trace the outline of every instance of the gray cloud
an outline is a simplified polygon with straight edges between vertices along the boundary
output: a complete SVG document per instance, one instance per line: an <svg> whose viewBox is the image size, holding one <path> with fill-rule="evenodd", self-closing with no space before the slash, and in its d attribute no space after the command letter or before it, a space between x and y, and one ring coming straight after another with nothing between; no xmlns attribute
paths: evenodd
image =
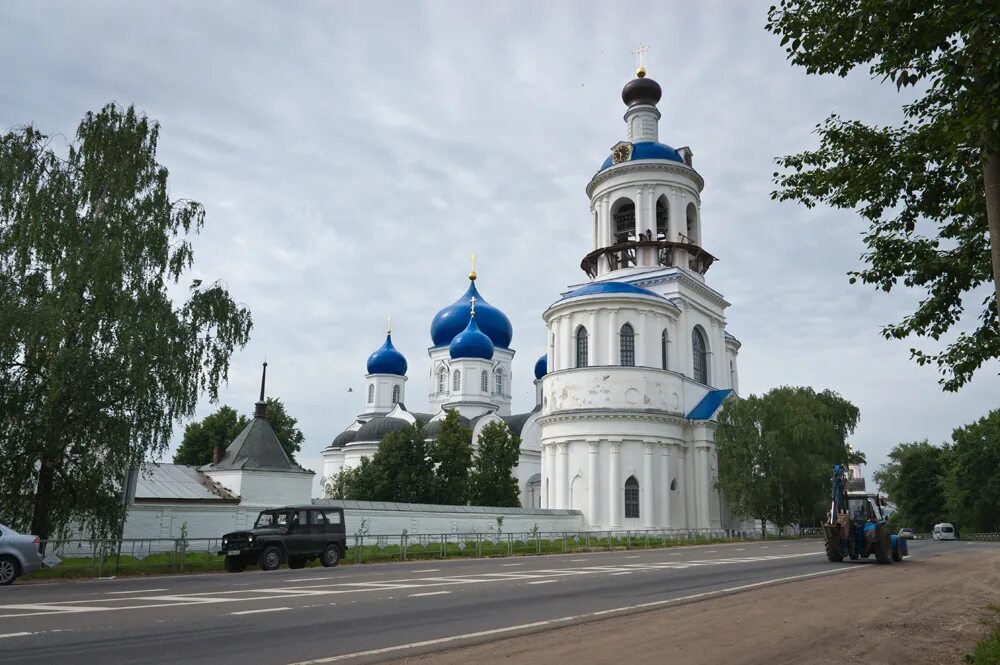
<svg viewBox="0 0 1000 665"><path fill-rule="evenodd" d="M707 277L731 302L728 328L742 340L741 388L756 393L784 383L836 389L861 407L863 421L854 440L876 464L897 440L940 439L997 405L996 362L958 396L940 393L934 371L909 362L908 344L881 340L880 326L904 314L914 294L885 295L847 284L846 272L859 266L861 224L851 214L771 202L773 158L814 145L813 126L832 111L878 123L898 120L899 98L861 73L844 79L810 77L790 67L775 39L763 31L767 3L503 3L471 2L90 4L24 2L0 5L0 128L35 122L43 131L71 135L83 113L112 100L134 104L162 123L160 158L171 170L172 192L207 205L207 227L195 241L197 278L222 280L255 314L254 340L237 356L222 401L249 410L263 357L270 361L269 392L283 399L308 436L302 462L321 470L319 451L358 413L365 359L381 342L386 313L393 313L395 343L409 358L408 407L426 407L428 326L435 312L464 292L469 252L478 253L482 294L509 315L515 325L514 407L532 406L531 368L545 346L541 313L567 284L585 280L578 263L590 246L590 225L584 186L624 131L619 89L630 76L635 45L650 43L650 73L663 85L661 140L675 146L690 145L707 184L703 196L704 244L720 260Z"/></svg>

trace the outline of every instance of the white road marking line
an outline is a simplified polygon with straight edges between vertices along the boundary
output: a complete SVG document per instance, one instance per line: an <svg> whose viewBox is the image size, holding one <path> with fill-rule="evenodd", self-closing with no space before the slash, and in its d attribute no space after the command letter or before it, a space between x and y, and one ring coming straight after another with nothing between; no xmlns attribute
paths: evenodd
<svg viewBox="0 0 1000 665"><path fill-rule="evenodd" d="M611 576L615 576L628 575L632 574L631 571L625 571L621 572L611 573L610 577Z"/></svg>
<svg viewBox="0 0 1000 665"><path fill-rule="evenodd" d="M139 593L149 593L165 591L169 589L163 588L158 588L156 589L140 589L138 590L124 591L106 592L106 595L117 595Z"/></svg>
<svg viewBox="0 0 1000 665"><path fill-rule="evenodd" d="M763 545L765 546L761 546L761 549L767 549L771 546Z"/></svg>
<svg viewBox="0 0 1000 665"><path fill-rule="evenodd" d="M509 563L507 564L502 564L503 567L519 566L523 566L525 564L521 563Z"/></svg>
<svg viewBox="0 0 1000 665"><path fill-rule="evenodd" d="M570 559L570 562L584 562L589 560L590 559L583 558L581 559Z"/></svg>
<svg viewBox="0 0 1000 665"><path fill-rule="evenodd" d="M418 597L432 596L450 594L450 591L437 591L433 592L427 592L421 593L411 594L407 597L413 598Z"/></svg>
<svg viewBox="0 0 1000 665"><path fill-rule="evenodd" d="M708 550L704 553L717 553L717 550Z"/></svg>
<svg viewBox="0 0 1000 665"><path fill-rule="evenodd" d="M317 665L354 659L369 656L373 656L488 636L521 631L576 620L668 605L767 586L790 581L825 575L837 574L866 569L862 566L840 568L770 580L675 598L622 607L585 614L559 618L471 633L450 636L446 637L346 654L337 655L293 663L288 665Z"/></svg>
<svg viewBox="0 0 1000 665"><path fill-rule="evenodd" d="M35 634L34 632L16 632L14 633L0 634L0 639L17 637L28 636Z"/></svg>
<svg viewBox="0 0 1000 665"><path fill-rule="evenodd" d="M735 551L745 551L746 548L735 548Z"/></svg>
<svg viewBox="0 0 1000 665"><path fill-rule="evenodd" d="M681 553L669 553L669 556L681 556Z"/></svg>
<svg viewBox="0 0 1000 665"><path fill-rule="evenodd" d="M417 573L441 572L439 571L442 569L424 569L422 570L414 570L410 572Z"/></svg>
<svg viewBox="0 0 1000 665"><path fill-rule="evenodd" d="M553 583L557 582L557 580L540 580L538 581L528 582L529 585L535 585Z"/></svg>
<svg viewBox="0 0 1000 665"><path fill-rule="evenodd" d="M783 545L781 546L783 547L788 547L791 545L785 544Z"/></svg>
<svg viewBox="0 0 1000 665"><path fill-rule="evenodd" d="M268 608L264 609L248 610L228 613L231 615L244 615L260 613L274 612L291 610L291 607L281 607L277 608Z"/></svg>
<svg viewBox="0 0 1000 665"><path fill-rule="evenodd" d="M635 559L640 558L640 555L633 555L631 556L627 556L624 558L629 559Z"/></svg>

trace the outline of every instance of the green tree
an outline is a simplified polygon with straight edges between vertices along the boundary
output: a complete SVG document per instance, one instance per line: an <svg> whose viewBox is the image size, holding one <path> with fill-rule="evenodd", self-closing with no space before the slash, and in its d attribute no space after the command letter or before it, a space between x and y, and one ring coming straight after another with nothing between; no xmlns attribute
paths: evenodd
<svg viewBox="0 0 1000 665"><path fill-rule="evenodd" d="M224 405L217 411L198 422L187 425L184 436L173 458L173 463L198 466L208 464L212 461L215 446L227 447L251 421L253 415L240 415L228 405ZM268 397L266 401L267 405L267 418L279 441L290 460L295 461L295 453L300 451L305 436L297 427L297 419L288 415L280 399Z"/></svg>
<svg viewBox="0 0 1000 665"><path fill-rule="evenodd" d="M519 490L512 471L519 461L521 441L519 437L512 435L505 424L493 421L483 427L478 440L478 449L470 481L470 501L472 505L498 507L516 507L520 505L518 498Z"/></svg>
<svg viewBox="0 0 1000 665"><path fill-rule="evenodd" d="M289 415L280 399L268 397L266 401L267 405L267 418L277 438L290 460L295 461L295 454L299 452L304 441L304 435L297 427L297 419Z"/></svg>
<svg viewBox="0 0 1000 665"><path fill-rule="evenodd" d="M424 439L420 428L408 425L401 430L387 434L380 443L371 463L370 478L362 478L367 482L359 489L373 494L371 500L419 503L432 503L434 495L435 485L433 464L430 458L428 445Z"/></svg>
<svg viewBox="0 0 1000 665"><path fill-rule="evenodd" d="M434 502L447 505L467 505L469 497L470 471L472 466L473 454L471 440L473 431L460 422L458 411L449 411L446 416L439 431L431 445L430 454L435 467L435 491Z"/></svg>
<svg viewBox="0 0 1000 665"><path fill-rule="evenodd" d="M921 289L926 293L913 313L882 328L886 339L908 339L912 334L938 341L947 334L952 341L933 352L911 349L911 356L920 364L937 364L944 389L956 392L988 360L1000 357L1000 319L996 305L1000 297L1000 3L977 0L784 0L769 11L767 29L780 37L791 61L811 74L846 74L865 65L873 77L894 82L898 88L911 87L914 100L902 106L905 120L900 126L873 126L832 115L817 127L819 148L776 160L785 173L775 173L775 199L799 201L810 208L818 203L856 211L866 222L864 269L850 274L852 284L859 280L888 292L899 286ZM960 319L966 307L978 308L978 323L969 331ZM994 293L979 304L979 286L992 284Z"/></svg>
<svg viewBox="0 0 1000 665"><path fill-rule="evenodd" d="M211 463L215 446L227 447L247 425L248 419L244 416L240 415L231 407L223 405L220 409L197 422L191 423L186 426L183 438L173 458L175 464L199 466Z"/></svg>
<svg viewBox="0 0 1000 665"><path fill-rule="evenodd" d="M977 422L955 430L952 435L951 458L945 482L948 514L954 516L954 521L967 531L993 532L1000 531L1000 408L991 412Z"/></svg>
<svg viewBox="0 0 1000 665"><path fill-rule="evenodd" d="M930 532L934 524L944 520L946 514L945 505L944 480L947 469L949 453L947 448L932 445L925 440L921 442L903 443L896 445L888 455L889 461L874 472L874 479L880 488L898 508L893 521L900 526L909 526L921 532Z"/></svg>
<svg viewBox="0 0 1000 665"><path fill-rule="evenodd" d="M751 395L744 399L729 399L720 413L715 438L719 461L718 487L735 513L761 520L762 528L768 519L781 527L797 522L818 520L829 499L829 480L833 465L850 459L859 454L850 452L846 439L856 428L859 416L858 408L834 392L827 390L818 393L809 387L778 387L759 397Z"/></svg>
<svg viewBox="0 0 1000 665"><path fill-rule="evenodd" d="M197 201L170 199L167 169L155 160L160 126L133 109L107 105L99 113L87 113L64 154L57 154L49 138L30 125L0 136L0 469L5 495L0 504L0 521L47 538L74 518L100 536L115 532L121 516L120 488L127 471L166 451L174 424L192 415L202 392L217 400L219 384L226 380L232 351L246 345L252 325L249 311L235 303L220 282L206 286L194 279L186 290L171 290L194 264L190 237L202 228L205 212Z"/></svg>

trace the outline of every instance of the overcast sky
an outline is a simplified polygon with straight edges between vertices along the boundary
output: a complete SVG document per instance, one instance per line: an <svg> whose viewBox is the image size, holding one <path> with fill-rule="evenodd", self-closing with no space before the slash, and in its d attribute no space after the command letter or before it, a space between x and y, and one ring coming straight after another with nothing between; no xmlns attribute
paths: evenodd
<svg viewBox="0 0 1000 665"><path fill-rule="evenodd" d="M998 362L991 363L959 394L941 393L935 370L909 361L910 342L885 342L878 330L909 312L919 293L887 294L848 284L847 271L858 268L863 224L851 213L771 202L773 158L815 146L814 126L832 112L870 122L898 122L900 100L891 86L880 86L863 72L845 79L809 76L788 64L776 38L764 31L769 0L761 2L270 2L51 3L6 0L0 8L0 130L33 122L44 133L72 136L83 114L112 101L135 106L162 124L158 157L170 170L171 195L199 200L207 209L206 228L195 240L195 278L224 280L235 299L249 306L255 322L250 345L235 354L221 401L249 412L256 397L261 360L269 360L268 393L281 398L307 437L299 461L321 473L321 450L361 411L366 357L383 342L386 314L393 314L394 341L409 361L406 406L427 409L429 325L435 313L465 292L469 253L477 253L482 296L506 312L514 326L514 409L533 408L532 366L545 347L542 312L567 284L584 281L579 260L592 248L586 184L625 131L620 89L632 76L634 47L649 44L648 74L662 85L660 141L690 148L705 184L702 210L704 247L719 258L706 279L731 302L726 328L743 342L739 363L742 393L760 393L782 384L834 389L861 408L861 423L852 442L868 454L871 470L897 441L948 438L953 428L977 419L999 403ZM205 400L198 418L218 408Z"/></svg>

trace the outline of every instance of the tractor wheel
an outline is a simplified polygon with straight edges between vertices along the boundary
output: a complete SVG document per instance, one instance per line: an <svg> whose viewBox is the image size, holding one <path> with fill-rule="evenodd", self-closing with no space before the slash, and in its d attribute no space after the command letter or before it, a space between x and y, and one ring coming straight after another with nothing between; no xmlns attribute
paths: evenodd
<svg viewBox="0 0 1000 665"><path fill-rule="evenodd" d="M245 559L239 556L230 556L226 555L224 559L224 568L227 572L236 573L245 571L247 567L247 563Z"/></svg>
<svg viewBox="0 0 1000 665"><path fill-rule="evenodd" d="M872 550L878 564L892 564L891 542L887 534L879 543L873 545Z"/></svg>
<svg viewBox="0 0 1000 665"><path fill-rule="evenodd" d="M838 563L843 561L843 554L837 546L830 544L826 545L826 553L827 557L830 562L838 562Z"/></svg>
<svg viewBox="0 0 1000 665"><path fill-rule="evenodd" d="M891 557L893 562L900 562L904 559L900 551L898 544L897 543L897 547L892 548L892 553Z"/></svg>

